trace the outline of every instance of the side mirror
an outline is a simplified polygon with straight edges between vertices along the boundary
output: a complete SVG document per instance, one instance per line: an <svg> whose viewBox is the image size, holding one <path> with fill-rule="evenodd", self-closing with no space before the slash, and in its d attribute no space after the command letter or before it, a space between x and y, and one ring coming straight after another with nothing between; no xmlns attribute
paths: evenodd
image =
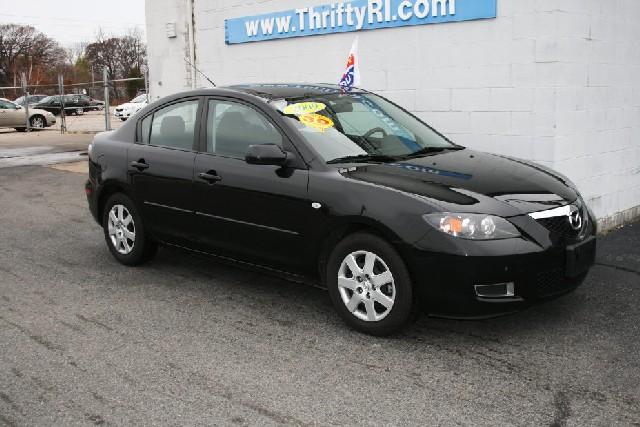
<svg viewBox="0 0 640 427"><path fill-rule="evenodd" d="M250 145L245 156L245 160L248 164L263 165L270 165L283 166L292 158L292 154L285 151L277 145L273 144L262 144L258 145Z"/></svg>

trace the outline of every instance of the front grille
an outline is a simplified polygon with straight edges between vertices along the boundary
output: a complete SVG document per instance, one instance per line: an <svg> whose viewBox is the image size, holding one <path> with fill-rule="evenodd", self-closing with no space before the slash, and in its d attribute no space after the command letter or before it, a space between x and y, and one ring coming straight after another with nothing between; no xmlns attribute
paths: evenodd
<svg viewBox="0 0 640 427"><path fill-rule="evenodd" d="M573 229L570 222L569 216L564 215L535 219L538 223L546 228L549 232L549 236L553 244L564 246L573 244L583 240L586 236L590 234L592 230L592 226L587 209L583 206L578 206L581 212L582 220L582 227L578 230Z"/></svg>
<svg viewBox="0 0 640 427"><path fill-rule="evenodd" d="M565 278L564 268L558 267L549 270L538 272L535 279L535 288L536 292L539 297L546 297L555 295L569 290L572 286L571 281Z"/></svg>
<svg viewBox="0 0 640 427"><path fill-rule="evenodd" d="M555 243L568 244L577 241L580 235L581 230L575 230L571 227L568 216L559 216L555 217L538 219L537 221L542 225L549 230L551 240Z"/></svg>

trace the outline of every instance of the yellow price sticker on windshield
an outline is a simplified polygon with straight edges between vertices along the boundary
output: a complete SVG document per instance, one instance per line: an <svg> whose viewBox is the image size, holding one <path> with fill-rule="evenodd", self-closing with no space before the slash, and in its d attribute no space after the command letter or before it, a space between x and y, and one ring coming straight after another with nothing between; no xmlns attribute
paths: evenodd
<svg viewBox="0 0 640 427"><path fill-rule="evenodd" d="M322 115L313 113L314 114L306 114L299 117L301 123L309 127L317 129L323 131L334 126L334 122L330 119Z"/></svg>
<svg viewBox="0 0 640 427"><path fill-rule="evenodd" d="M313 102L302 102L288 105L283 109L284 114L291 115L300 115L316 113L325 109L326 107L325 103Z"/></svg>

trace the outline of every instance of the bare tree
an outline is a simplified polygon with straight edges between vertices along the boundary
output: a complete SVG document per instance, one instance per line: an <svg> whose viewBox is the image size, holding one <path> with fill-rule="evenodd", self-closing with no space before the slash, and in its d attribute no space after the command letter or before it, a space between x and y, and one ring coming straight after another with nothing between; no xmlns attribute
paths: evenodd
<svg viewBox="0 0 640 427"><path fill-rule="evenodd" d="M88 62L97 69L101 70L106 67L109 79L114 79L118 77L119 62L118 58L119 46L119 39L115 37L107 37L101 29L96 36L96 41L87 45L85 51L85 55Z"/></svg>
<svg viewBox="0 0 640 427"><path fill-rule="evenodd" d="M29 84L38 84L51 75L51 71L60 69L64 65L66 58L66 52L57 42L30 26L11 24L2 24L0 28L0 85L18 85L20 73L25 70Z"/></svg>
<svg viewBox="0 0 640 427"><path fill-rule="evenodd" d="M87 45L85 49L86 60L97 69L107 68L110 79L124 78L128 77L134 69L140 70L146 62L146 46L139 31L135 30L130 30L125 36L105 36L104 32L99 31L96 37L96 41Z"/></svg>
<svg viewBox="0 0 640 427"><path fill-rule="evenodd" d="M106 36L104 32L100 30L96 36L96 41L87 45L85 49L85 58L89 66L100 73L106 67L109 79L134 78L138 78L142 77L142 69L146 62L146 46L143 40L142 34L137 30L130 30L123 36ZM134 96L144 86L144 82L130 81L125 85L128 97ZM123 93L118 93L114 86L114 93L116 97L123 95Z"/></svg>
<svg viewBox="0 0 640 427"><path fill-rule="evenodd" d="M67 56L70 63L73 64L85 57L86 49L89 43L87 42L77 42L67 47Z"/></svg>

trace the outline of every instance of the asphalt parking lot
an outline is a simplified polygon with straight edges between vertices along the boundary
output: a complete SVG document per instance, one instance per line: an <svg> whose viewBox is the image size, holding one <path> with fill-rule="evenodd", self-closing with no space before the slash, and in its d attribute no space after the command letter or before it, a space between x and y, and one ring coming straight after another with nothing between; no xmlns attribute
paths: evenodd
<svg viewBox="0 0 640 427"><path fill-rule="evenodd" d="M232 425L356 425L640 425L640 222L601 238L597 262L584 285L571 295L512 316L483 321L455 321L423 317L402 335L381 339L352 332L338 319L325 291L219 263L211 259L176 250L161 249L154 262L139 268L124 268L110 256L100 230L89 215L83 192L84 175L81 166L24 166L25 162L0 168L0 424L15 425ZM86 142L78 140L72 148L80 150Z"/></svg>

